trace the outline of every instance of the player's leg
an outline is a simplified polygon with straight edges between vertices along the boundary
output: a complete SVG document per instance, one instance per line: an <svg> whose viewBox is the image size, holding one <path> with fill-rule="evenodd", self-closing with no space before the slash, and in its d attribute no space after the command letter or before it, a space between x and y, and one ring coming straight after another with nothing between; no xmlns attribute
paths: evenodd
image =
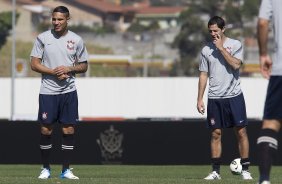
<svg viewBox="0 0 282 184"><path fill-rule="evenodd" d="M39 103L38 120L41 124L40 130L41 134L39 143L41 156L43 167L43 168L38 178L41 179L45 179L50 178L50 158L52 147L52 142L51 138L53 129L53 122L56 122L57 113L56 112L57 107L56 102L56 95L44 95L40 94L39 97Z"/></svg>
<svg viewBox="0 0 282 184"><path fill-rule="evenodd" d="M260 177L259 180L260 183L264 181L270 181L270 172L272 164L273 156L274 158L276 151L277 153L278 145L278 133L281 127L281 121L273 120L264 120L263 123L262 128L260 132L260 135L257 141L258 147L258 161Z"/></svg>
<svg viewBox="0 0 282 184"><path fill-rule="evenodd" d="M47 179L51 177L50 158L51 151L52 147L52 142L51 138L52 130L52 125L47 125L43 124L41 125L41 129L40 146L40 150L42 163L43 167L41 172L38 178L41 179Z"/></svg>
<svg viewBox="0 0 282 184"><path fill-rule="evenodd" d="M258 146L259 164L260 179L260 183L264 181L269 181L272 162L272 160L278 148L278 133L281 127L282 119L282 87L281 89L282 83L282 76L271 76L269 80L266 97L264 109L263 119L264 119L262 127L257 142Z"/></svg>
<svg viewBox="0 0 282 184"><path fill-rule="evenodd" d="M72 125L63 125L62 132L63 132L62 143L63 160L62 163L62 172L67 171L65 170L70 169L70 164L71 156L73 152L74 148L74 126Z"/></svg>
<svg viewBox="0 0 282 184"><path fill-rule="evenodd" d="M41 127L41 133L40 144L41 156L42 160L43 168L49 169L50 171L50 155L52 147L52 139L51 141L52 129L53 131L52 125L48 125L42 124Z"/></svg>
<svg viewBox="0 0 282 184"><path fill-rule="evenodd" d="M60 117L60 123L62 123L62 155L63 153L62 169L61 178L74 179L79 179L78 177L73 174L70 168L70 164L71 158L74 150L75 136L74 138L75 130L75 125L77 124L78 118L78 102L77 95L76 91L61 95L60 103L62 104L61 112Z"/></svg>
<svg viewBox="0 0 282 184"><path fill-rule="evenodd" d="M211 133L211 151L212 167L213 171L217 171L215 172L220 173L221 156L222 150L222 142L221 144L222 130L220 129L213 129Z"/></svg>
<svg viewBox="0 0 282 184"><path fill-rule="evenodd" d="M222 123L224 118L222 112L223 103L222 100L216 99L208 99L207 114L207 126L211 131L211 138L210 142L211 156L212 171L208 176L203 179L208 180L214 180L221 179L220 174L221 157L222 147L221 139L222 135Z"/></svg>
<svg viewBox="0 0 282 184"><path fill-rule="evenodd" d="M251 175L249 171L250 162L249 157L249 142L246 127L236 127L234 128L235 132L238 142L239 153L241 158L242 172L242 178L246 180L252 179Z"/></svg>
<svg viewBox="0 0 282 184"><path fill-rule="evenodd" d="M211 138L210 142L211 152L211 157L212 171L208 176L203 179L207 180L216 180L221 179L220 174L221 155L222 149L221 138L222 134L222 130L220 129L213 129L211 132Z"/></svg>
<svg viewBox="0 0 282 184"><path fill-rule="evenodd" d="M235 134L237 138L238 143L239 153L241 157L242 170L248 170L250 164L249 159L249 141L248 139L246 127L234 127Z"/></svg>
<svg viewBox="0 0 282 184"><path fill-rule="evenodd" d="M242 170L241 175L244 180L248 180L253 179L249 171L250 160L249 159L249 141L246 128L248 124L246 112L246 109L244 97L243 93L241 93L241 94L235 97L229 99L228 102L229 107L228 106L225 108L229 108L232 123L230 126L233 127L237 139L239 152L241 158Z"/></svg>
<svg viewBox="0 0 282 184"><path fill-rule="evenodd" d="M74 179L79 179L78 177L73 174L70 168L70 162L71 158L74 148L74 131L75 133L74 125L63 125L62 132L63 132L62 143L62 150L63 156L62 167L62 171L60 176L61 178Z"/></svg>

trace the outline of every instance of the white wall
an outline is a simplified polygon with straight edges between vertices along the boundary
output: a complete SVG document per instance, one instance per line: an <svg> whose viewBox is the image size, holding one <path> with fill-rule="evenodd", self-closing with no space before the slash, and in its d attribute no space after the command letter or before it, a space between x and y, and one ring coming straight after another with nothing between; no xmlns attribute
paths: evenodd
<svg viewBox="0 0 282 184"><path fill-rule="evenodd" d="M88 117L95 118L106 117L111 118L115 117L130 118L142 118L146 117L153 118L206 118L197 112L196 107L197 90L198 78L78 78L76 82L78 90L79 100L79 106L80 118L84 118ZM40 78L19 78L15 80L15 105L14 110L15 114L14 119L30 119L35 120L37 115L38 105L38 95L40 84ZM268 80L260 78L242 78L242 88L245 96L248 118L261 118L262 114ZM0 78L0 119L10 119L11 109L11 80L8 78Z"/></svg>

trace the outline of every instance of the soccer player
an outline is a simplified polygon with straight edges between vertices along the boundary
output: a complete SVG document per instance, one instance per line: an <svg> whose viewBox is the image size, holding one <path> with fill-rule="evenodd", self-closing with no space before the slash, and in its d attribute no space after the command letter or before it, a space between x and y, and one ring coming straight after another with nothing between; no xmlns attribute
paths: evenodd
<svg viewBox="0 0 282 184"><path fill-rule="evenodd" d="M39 103L38 120L41 124L41 130L40 146L43 168L38 178L41 179L45 179L50 178L51 174L50 163L50 154L52 147L52 143L51 138L53 129L53 125L57 122L61 124L62 132L62 143L61 147L63 155L61 178L74 179L80 179L76 176L75 176L69 167L71 155L74 148L74 140L75 126L78 120L78 100L75 82L75 73L83 73L87 71L88 66L87 62L88 54L82 39L82 38L68 29L68 22L70 18L69 9L63 6L57 6L52 13L52 21L53 29L44 32L38 35L35 41L31 54L31 68L32 70L42 74L42 78L39 99Z"/></svg>
<svg viewBox="0 0 282 184"><path fill-rule="evenodd" d="M262 0L260 7L259 14L259 18L257 23L258 39L259 49L260 63L260 67L262 75L269 80L264 108L263 121L259 136L257 141L258 149L258 161L260 177L259 180L259 184L270 184L270 172L272 163L272 159L277 151L278 147L278 132L280 131L282 120L282 13L280 9L282 6L282 0ZM273 56L273 61L268 53L268 38L270 21L272 21L273 28L274 34L275 52Z"/></svg>
<svg viewBox="0 0 282 184"><path fill-rule="evenodd" d="M220 172L221 156L222 150L221 139L224 128L233 128L238 141L239 152L241 157L242 171L241 175L244 180L248 180L252 179L250 172L248 170L250 164L249 157L249 144L246 127L248 123L247 121L245 103L244 97L240 85L239 69L242 65L243 53L242 43L239 41L225 36L225 22L220 16L213 16L208 23L208 28L212 41L202 48L199 67L200 72L198 86L197 109L199 113L204 114L205 112L205 105L203 99L204 92L206 87L207 81L209 79L208 101L207 110L207 126L211 131L211 153L212 171L208 176L203 179L208 180L216 180L221 179Z"/></svg>

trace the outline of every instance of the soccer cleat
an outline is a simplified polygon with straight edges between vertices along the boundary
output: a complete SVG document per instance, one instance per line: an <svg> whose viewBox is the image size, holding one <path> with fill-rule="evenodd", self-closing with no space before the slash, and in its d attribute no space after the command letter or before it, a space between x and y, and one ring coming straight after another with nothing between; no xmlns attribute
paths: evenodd
<svg viewBox="0 0 282 184"><path fill-rule="evenodd" d="M203 179L207 180L220 180L221 178L219 174L215 171L214 171L212 172L208 175L208 176Z"/></svg>
<svg viewBox="0 0 282 184"><path fill-rule="evenodd" d="M264 181L260 183L259 182L256 184L270 184L270 181Z"/></svg>
<svg viewBox="0 0 282 184"><path fill-rule="evenodd" d="M63 172L61 173L60 178L65 179L65 178L68 179L79 179L79 177L75 176L71 170L73 169L71 168L72 169L67 169Z"/></svg>
<svg viewBox="0 0 282 184"><path fill-rule="evenodd" d="M50 178L51 175L50 170L51 169L43 168L38 178L41 179L46 179Z"/></svg>
<svg viewBox="0 0 282 184"><path fill-rule="evenodd" d="M241 173L242 179L245 180L252 180L253 179L250 172L246 170L243 170Z"/></svg>

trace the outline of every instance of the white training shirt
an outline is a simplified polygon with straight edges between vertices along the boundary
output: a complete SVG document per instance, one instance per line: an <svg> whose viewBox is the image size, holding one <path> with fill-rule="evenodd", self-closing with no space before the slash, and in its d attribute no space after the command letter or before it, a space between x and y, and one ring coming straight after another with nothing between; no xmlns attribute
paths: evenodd
<svg viewBox="0 0 282 184"><path fill-rule="evenodd" d="M31 52L31 56L42 59L42 65L43 65L51 69L53 69L59 66L74 66L75 62L85 62L88 58L88 54L82 39L78 35L73 32L68 30L67 34L60 37L56 37L52 30L48 30L38 35L37 39L35 41L33 48ZM75 76L73 73L68 79L59 81L57 77L52 75L42 74L42 81L40 90L40 94L46 94L53 95L66 93L71 92L76 90L75 81Z"/></svg>
<svg viewBox="0 0 282 184"><path fill-rule="evenodd" d="M234 70L227 62L223 56L213 43L209 42L202 50L201 53L199 66L199 70L203 72L207 72L209 77L209 83L208 98L212 99L225 98L229 98L234 97L242 93L241 92L239 70ZM225 43L224 41L223 47L234 57L242 61L243 61L243 48L241 42L237 40L229 38L226 38Z"/></svg>
<svg viewBox="0 0 282 184"><path fill-rule="evenodd" d="M280 10L282 7L282 0L262 0L259 12L259 18L270 20L272 19L273 21L274 30L275 44L275 51L273 57L273 62L271 75L282 75L282 11Z"/></svg>

